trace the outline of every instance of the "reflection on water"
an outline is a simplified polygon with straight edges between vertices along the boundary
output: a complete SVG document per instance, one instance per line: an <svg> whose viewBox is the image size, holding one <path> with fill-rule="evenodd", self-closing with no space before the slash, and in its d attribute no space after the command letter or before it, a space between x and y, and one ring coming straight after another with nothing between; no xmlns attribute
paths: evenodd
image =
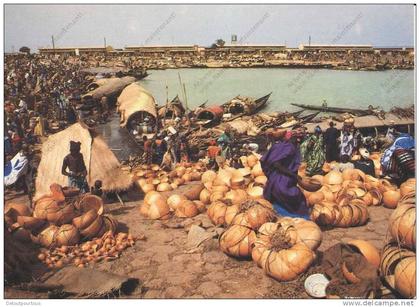
<svg viewBox="0 0 420 307"><path fill-rule="evenodd" d="M104 124L98 125L95 129L105 140L109 147L120 161L128 159L129 155L137 154L140 150L140 148L129 135L127 130L119 127L119 115L116 113L109 117L110 121Z"/></svg>

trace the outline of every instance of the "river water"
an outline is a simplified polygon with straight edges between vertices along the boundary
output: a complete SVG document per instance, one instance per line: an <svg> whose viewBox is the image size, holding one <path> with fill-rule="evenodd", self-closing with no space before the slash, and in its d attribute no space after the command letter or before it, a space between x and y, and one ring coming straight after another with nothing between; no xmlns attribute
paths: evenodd
<svg viewBox="0 0 420 307"><path fill-rule="evenodd" d="M291 111L300 109L289 104L297 103L321 105L325 98L327 105L357 108L366 108L370 105L382 107L386 112L393 106L407 106L414 103L415 99L414 88L414 71L403 70L387 71L346 71L315 69L265 69L261 68L249 69L233 68L235 69L184 69L154 70L150 71L151 75L138 82L152 93L159 105L166 103L167 96L171 99L178 94L184 102L184 95L180 85L180 81L185 84L188 106L193 108L207 101L207 105L221 104L240 94L257 98L272 92L269 102L263 112L278 111ZM119 116L115 113L109 122L97 128L119 160L127 159L130 154L134 154L141 151L128 135L127 130L119 128Z"/></svg>
<svg viewBox="0 0 420 307"><path fill-rule="evenodd" d="M414 70L362 71L351 71L320 69L241 68L233 68L229 69L184 69L150 70L151 75L139 82L152 93L159 104L164 104L167 98L166 89L167 85L169 99L173 98L178 93L183 100L183 93L180 86L179 75L185 84L188 106L195 107L208 100L208 105L224 103L239 94L257 98L272 92L271 98L265 111L274 111L297 110L289 103L297 103L321 105L324 98L329 106L336 106L360 108L366 108L370 105L382 107L386 111L395 105L406 106L414 103L415 98L414 89Z"/></svg>

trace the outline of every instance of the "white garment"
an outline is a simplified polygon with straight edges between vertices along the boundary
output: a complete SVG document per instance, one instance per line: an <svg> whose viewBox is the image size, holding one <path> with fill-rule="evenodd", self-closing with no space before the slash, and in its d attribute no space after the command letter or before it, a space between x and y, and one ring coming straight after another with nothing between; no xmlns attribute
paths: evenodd
<svg viewBox="0 0 420 307"><path fill-rule="evenodd" d="M12 160L7 163L4 170L4 185L9 186L13 184L26 172L28 164L28 160L26 156L21 152L20 152L15 155Z"/></svg>

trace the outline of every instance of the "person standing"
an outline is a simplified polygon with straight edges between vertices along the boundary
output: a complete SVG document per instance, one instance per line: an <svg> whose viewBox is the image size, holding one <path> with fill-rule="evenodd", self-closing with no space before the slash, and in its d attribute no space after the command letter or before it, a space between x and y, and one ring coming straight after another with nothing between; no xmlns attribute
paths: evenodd
<svg viewBox="0 0 420 307"><path fill-rule="evenodd" d="M389 143L390 144L391 144L395 141L396 137L395 121L391 120L389 124L389 126L387 130L385 138L386 138Z"/></svg>
<svg viewBox="0 0 420 307"><path fill-rule="evenodd" d="M86 179L87 171L82 153L80 152L81 148L81 142L70 141L70 153L63 159L62 170L62 174L68 177L68 183L70 187L74 187L79 189L81 193L87 193L89 189ZM66 170L69 169L69 171Z"/></svg>
<svg viewBox="0 0 420 307"><path fill-rule="evenodd" d="M225 132L217 139L217 143L221 148L221 154L223 158L228 159L230 158L232 146L232 141L233 143L232 133L229 127L228 126L225 130Z"/></svg>
<svg viewBox="0 0 420 307"><path fill-rule="evenodd" d="M329 128L325 131L324 137L324 141L326 150L326 160L327 162L338 161L338 145L339 131L335 126L334 122L332 120L329 124Z"/></svg>
<svg viewBox="0 0 420 307"><path fill-rule="evenodd" d="M213 169L218 170L218 166L216 162L216 157L220 154L221 150L219 146L218 147L215 140L211 140L207 151L207 155L209 160L209 169Z"/></svg>
<svg viewBox="0 0 420 307"><path fill-rule="evenodd" d="M153 155L152 150L152 146L153 142L147 138L148 137L144 135L143 138L144 160L144 163L147 165L151 165L152 163Z"/></svg>
<svg viewBox="0 0 420 307"><path fill-rule="evenodd" d="M350 127L348 126L343 126L343 130L341 135L340 154L340 158L344 155L348 155L351 159L356 144L355 143L355 139Z"/></svg>
<svg viewBox="0 0 420 307"><path fill-rule="evenodd" d="M322 173L322 168L325 161L325 154L323 146L323 142L322 131L318 125L315 129L314 134L310 136L301 144L300 148L303 160L307 163L306 171L306 175L311 177L311 176Z"/></svg>
<svg viewBox="0 0 420 307"><path fill-rule="evenodd" d="M157 138L156 141L156 148L155 163L159 165L162 163L163 157L167 150L167 146L166 141L162 138Z"/></svg>

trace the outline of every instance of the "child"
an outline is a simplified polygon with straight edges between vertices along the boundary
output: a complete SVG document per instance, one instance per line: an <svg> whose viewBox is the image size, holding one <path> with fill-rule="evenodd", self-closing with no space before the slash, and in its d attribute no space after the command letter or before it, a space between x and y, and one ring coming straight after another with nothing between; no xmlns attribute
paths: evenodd
<svg viewBox="0 0 420 307"><path fill-rule="evenodd" d="M91 187L91 191L90 191L92 195L95 195L99 197L102 197L103 193L102 188L102 181L100 180L96 180L93 187Z"/></svg>

